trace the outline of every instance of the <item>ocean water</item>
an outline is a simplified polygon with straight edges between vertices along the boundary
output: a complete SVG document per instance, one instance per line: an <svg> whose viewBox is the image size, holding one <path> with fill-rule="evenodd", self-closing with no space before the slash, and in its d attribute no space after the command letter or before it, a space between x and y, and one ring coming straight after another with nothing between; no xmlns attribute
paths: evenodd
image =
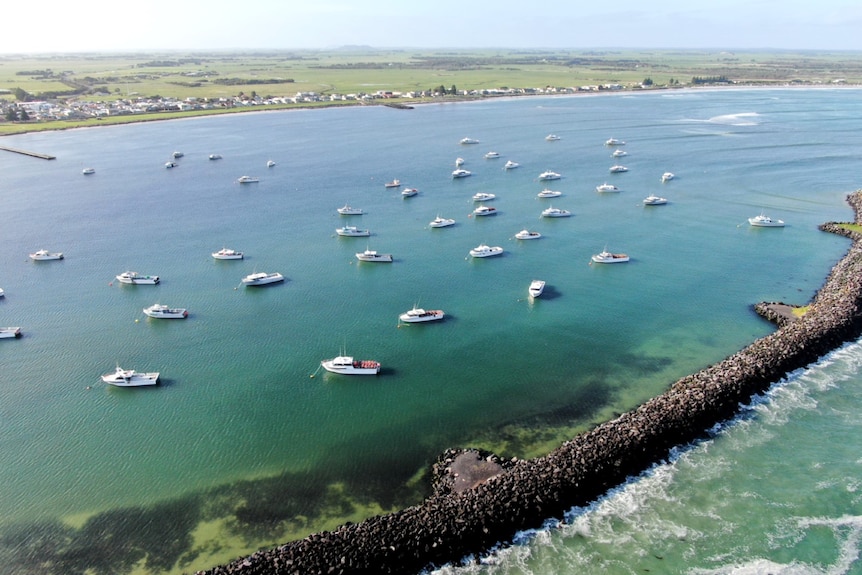
<svg viewBox="0 0 862 575"><path fill-rule="evenodd" d="M53 162L2 152L0 190L0 325L21 325L25 337L0 344L0 573L178 573L201 569L293 537L417 502L425 492L427 466L448 446L479 446L521 458L543 453L570 435L657 394L679 377L713 363L775 329L750 309L759 300L806 303L848 246L847 240L816 230L821 222L853 218L844 197L860 186L854 170L862 151L857 89L766 89L667 92L505 100L425 106L406 111L380 107L260 113L6 137L3 145L54 154ZM855 573L859 568L860 344L853 344L781 384L713 438L615 491L589 509L574 510L563 524L523 535L518 544L475 563L446 570L495 573L627 572ZM351 379L322 372L319 361L342 352L383 363L380 377ZM116 365L163 374L157 388L115 389L98 381ZM398 327L397 316L415 304L446 311L444 322ZM148 320L140 310L154 302L190 309L188 320ZM280 271L288 281L265 288L243 288L239 279L254 271ZM610 174L609 136L624 140L628 173ZM498 215L473 219L471 195L493 191ZM122 286L113 277L128 269L163 278L159 286ZM632 256L625 265L589 265L590 256L606 248ZM474 261L466 253L480 242L505 247L502 257ZM393 264L358 263L353 254L368 248L394 254ZM782 229L752 229L745 220L762 212L788 222ZM40 247L67 254L61 262L31 262L26 255ZM226 245L247 253L243 261L214 261L209 254ZM371 229L370 238L342 238L333 231L348 223ZM409 200L382 185L395 177L421 192ZM525 293L532 278L547 280L545 296L532 302ZM548 205L572 210L573 217L547 220L538 215ZM474 175L457 181L449 176L459 155ZM511 237L523 227L542 232L541 240L520 242ZM644 207L640 201L651 192L669 198L666 206ZM335 210L346 203L366 210L363 216L340 217ZM458 220L452 228L428 229L436 214ZM621 193L597 194L594 186L607 181L620 186ZM176 149L186 153L175 170L162 167ZM559 182L535 180L547 168L563 173ZM535 198L546 187L564 192L555 201ZM261 177L258 184L236 184L243 173ZM502 170L507 158L522 164L517 170ZM479 145L459 145L465 135L481 140Z"/></svg>

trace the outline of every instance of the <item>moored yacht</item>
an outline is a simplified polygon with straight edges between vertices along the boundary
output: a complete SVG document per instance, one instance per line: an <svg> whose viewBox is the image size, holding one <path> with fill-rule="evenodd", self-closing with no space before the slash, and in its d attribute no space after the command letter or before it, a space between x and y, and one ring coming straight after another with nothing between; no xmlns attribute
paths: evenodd
<svg viewBox="0 0 862 575"><path fill-rule="evenodd" d="M393 256L389 254L378 253L377 251L367 249L363 252L355 253L355 256L358 260L368 262L378 262L391 263L393 260Z"/></svg>
<svg viewBox="0 0 862 575"><path fill-rule="evenodd" d="M354 208L347 204L342 207L337 209L337 212L342 215L362 215L364 211L360 208Z"/></svg>
<svg viewBox="0 0 862 575"><path fill-rule="evenodd" d="M0 338L19 338L22 336L21 327L0 327Z"/></svg>
<svg viewBox="0 0 862 575"><path fill-rule="evenodd" d="M499 246L492 247L484 244L481 244L476 247L470 250L469 253L472 257L477 258L482 258L500 255L504 252L503 248Z"/></svg>
<svg viewBox="0 0 862 575"><path fill-rule="evenodd" d="M496 194L485 192L479 192L474 194L472 198L476 202L492 200L496 198Z"/></svg>
<svg viewBox="0 0 862 575"><path fill-rule="evenodd" d="M462 178L467 177L471 175L471 172L467 170L462 168L458 168L452 172L452 177L456 179L458 178Z"/></svg>
<svg viewBox="0 0 862 575"><path fill-rule="evenodd" d="M458 167L462 166L464 163L465 162L463 158L459 157L455 159L455 166Z"/></svg>
<svg viewBox="0 0 862 575"><path fill-rule="evenodd" d="M399 179L395 179L393 180L385 183L384 186L386 188L396 188L401 186L401 183Z"/></svg>
<svg viewBox="0 0 862 575"><path fill-rule="evenodd" d="M178 166L177 162L169 161L164 164L164 165L166 169L170 169Z"/></svg>
<svg viewBox="0 0 862 575"><path fill-rule="evenodd" d="M495 215L497 212L496 208L489 206L482 205L473 210L473 214L477 216L486 216Z"/></svg>
<svg viewBox="0 0 862 575"><path fill-rule="evenodd" d="M280 273L276 272L269 273L265 272L256 272L243 277L241 283L247 286L260 286L283 281L284 277Z"/></svg>
<svg viewBox="0 0 862 575"><path fill-rule="evenodd" d="M496 159L500 157L499 153L495 151L489 151L483 156L487 159Z"/></svg>
<svg viewBox="0 0 862 575"><path fill-rule="evenodd" d="M464 145L473 144L478 144L479 140L467 137L460 139L460 144L466 144Z"/></svg>
<svg viewBox="0 0 862 575"><path fill-rule="evenodd" d="M543 172L538 176L538 180L542 181L555 180L562 178L560 174L550 170L546 170L548 171Z"/></svg>
<svg viewBox="0 0 862 575"><path fill-rule="evenodd" d="M116 276L116 278L119 282L127 284L135 284L154 285L160 282L159 276L149 275L143 275L133 271L126 271Z"/></svg>
<svg viewBox="0 0 862 575"><path fill-rule="evenodd" d="M406 323L415 323L441 320L444 318L445 314L443 310L427 310L414 306L412 309L399 315L399 320L400 320Z"/></svg>
<svg viewBox="0 0 862 575"><path fill-rule="evenodd" d="M214 259L224 260L228 260L243 259L245 254L242 252L227 248L223 248L218 251L211 254Z"/></svg>
<svg viewBox="0 0 862 575"><path fill-rule="evenodd" d="M612 157L616 158L621 157L627 156L628 154L627 152L621 149L617 149L612 153Z"/></svg>
<svg viewBox="0 0 862 575"><path fill-rule="evenodd" d="M619 192L621 189L614 185L606 183L604 183L596 187L596 191L601 193L610 192Z"/></svg>
<svg viewBox="0 0 862 575"><path fill-rule="evenodd" d="M251 176L245 175L238 177L237 182L242 184L253 183L258 183L260 178Z"/></svg>
<svg viewBox="0 0 862 575"><path fill-rule="evenodd" d="M360 229L355 226L344 226L341 228L337 228L336 232L339 236L358 237L363 237L370 236L370 231L367 229Z"/></svg>
<svg viewBox="0 0 862 575"><path fill-rule="evenodd" d="M545 189L537 194L537 197L542 198L554 198L562 196L562 192L548 189Z"/></svg>
<svg viewBox="0 0 862 575"><path fill-rule="evenodd" d="M615 138L608 138L610 139L606 140L605 145L610 146L618 146L625 145L625 142L617 139Z"/></svg>
<svg viewBox="0 0 862 575"><path fill-rule="evenodd" d="M508 169L506 170L517 168L521 165L520 164L511 160L508 160L504 166L504 169Z"/></svg>
<svg viewBox="0 0 862 575"><path fill-rule="evenodd" d="M657 196L652 194L644 198L643 203L646 205L662 205L667 203L667 199L662 197Z"/></svg>
<svg viewBox="0 0 862 575"><path fill-rule="evenodd" d="M159 372L140 373L133 370L125 370L118 366L114 373L106 374L101 376L102 381L109 384L120 387L131 387L155 385L159 382Z"/></svg>
<svg viewBox="0 0 862 575"><path fill-rule="evenodd" d="M669 172L665 172L661 177L661 181L664 182L670 181L670 180L674 179L675 175L673 173Z"/></svg>
<svg viewBox="0 0 862 575"><path fill-rule="evenodd" d="M266 164L267 167L274 167L276 164L276 162L272 160L268 160Z"/></svg>
<svg viewBox="0 0 862 575"><path fill-rule="evenodd" d="M182 308L170 308L169 306L160 304L155 304L145 308L143 308L143 313L152 318L175 319L185 319L188 315L187 309Z"/></svg>
<svg viewBox="0 0 862 575"><path fill-rule="evenodd" d="M222 159L222 155L221 154L213 153L215 154L211 154L208 156L209 160L218 160Z"/></svg>
<svg viewBox="0 0 862 575"><path fill-rule="evenodd" d="M54 253L47 251L49 250L41 249L33 253L29 254L30 258L36 261L57 260L63 259L64 257L63 253L58 252Z"/></svg>
<svg viewBox="0 0 862 575"><path fill-rule="evenodd" d="M567 217L571 216L571 212L567 210L551 207L550 207L542 211L541 216L544 217L550 218Z"/></svg>
<svg viewBox="0 0 862 575"><path fill-rule="evenodd" d="M87 167L82 169L82 174L85 175L91 175L95 173L95 168L89 167Z"/></svg>
<svg viewBox="0 0 862 575"><path fill-rule="evenodd" d="M514 238L521 240L527 240L538 239L542 237L542 234L536 231L532 231L527 229L524 229L515 234Z"/></svg>
<svg viewBox="0 0 862 575"><path fill-rule="evenodd" d="M533 280L530 285L528 289L529 295L534 298L541 296L545 287L546 283L544 280Z"/></svg>
<svg viewBox="0 0 862 575"><path fill-rule="evenodd" d="M339 356L334 358L321 361L321 366L329 372L350 375L378 375L382 366L379 362L372 360L356 360L350 356Z"/></svg>
<svg viewBox="0 0 862 575"><path fill-rule="evenodd" d="M628 262L630 258L627 254L621 253L614 253L608 252L606 249L601 252L592 256L591 261L597 263L621 263Z"/></svg>
<svg viewBox="0 0 862 575"><path fill-rule="evenodd" d="M545 138L545 140L550 141L557 141L561 139L560 137L555 134L548 134Z"/></svg>
<svg viewBox="0 0 862 575"><path fill-rule="evenodd" d="M748 219L750 225L757 227L783 227L785 224L783 220L777 219L773 219L770 217L763 214L758 215L758 216Z"/></svg>
<svg viewBox="0 0 862 575"><path fill-rule="evenodd" d="M402 197L406 198L415 196L419 193L418 189L414 188L405 188L401 193Z"/></svg>
<svg viewBox="0 0 862 575"><path fill-rule="evenodd" d="M628 168L622 165L617 164L610 167L609 170L612 173L618 173L627 172Z"/></svg>
<svg viewBox="0 0 862 575"><path fill-rule="evenodd" d="M455 224L455 220L450 218L443 218L438 215L435 219L428 223L429 227L435 228L439 228L451 226Z"/></svg>

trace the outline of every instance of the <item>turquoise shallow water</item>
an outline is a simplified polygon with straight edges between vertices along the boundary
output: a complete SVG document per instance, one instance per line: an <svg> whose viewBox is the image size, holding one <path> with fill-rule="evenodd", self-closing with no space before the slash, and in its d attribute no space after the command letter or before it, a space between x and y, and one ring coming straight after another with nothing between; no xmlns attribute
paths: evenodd
<svg viewBox="0 0 862 575"><path fill-rule="evenodd" d="M484 443L521 457L561 428L580 428L656 394L677 378L732 353L773 328L750 311L758 300L808 301L848 244L816 229L820 222L853 217L843 198L858 186L852 166L862 154L856 90L724 90L516 100L421 106L409 111L379 108L263 113L11 137L6 145L55 154L51 162L5 153L0 156L0 246L0 325L21 325L26 337L0 344L0 509L3 557L11 566L27 564L31 549L68 540L79 565L104 564L117 573L164 546L157 532L173 525L180 543L147 564L152 572L199 568L285 536L315 527L314 518L351 519L361 506L391 508L414 501L422 489L408 482L447 446ZM684 510L696 514L716 490L745 493L753 475L776 473L755 449L711 459L712 447L688 454L668 471L657 472ZM536 544L516 548L497 569L543 573L566 569L585 535L537 534ZM341 351L383 362L381 377L355 380L317 372L319 361ZM109 389L97 379L116 365L163 373L159 389ZM398 328L396 316L416 303L448 313L445 322ZM678 469L697 456L709 474L733 456L746 460L738 474L712 478L714 484ZM800 478L784 480L808 491L812 454L794 450L782 457ZM719 548L704 549L704 570L763 557ZM625 522L633 512L610 499L577 520ZM239 278L253 271L281 271L287 282L258 290L239 288ZM190 309L185 321L148 320L139 310L156 302ZM112 278L126 269L162 276L159 286L121 286ZM626 174L609 175L611 136L627 140ZM494 192L498 216L469 218L476 191ZM632 262L615 266L589 265L589 256L605 248L630 254ZM635 571L642 548L615 543L621 572ZM367 247L395 255L393 264L358 264L352 254ZM788 223L784 229L752 229L745 220L763 211ZM466 252L481 242L506 248L500 258L471 260ZM371 229L371 238L340 238L333 231L347 221ZM109 551L84 541L106 525L117 534ZM247 252L241 262L213 261L209 254L225 245ZM30 262L25 255L42 247L67 254L61 262ZM382 185L395 176L421 193L407 200ZM525 291L535 276L548 281L546 297L531 303ZM810 423L815 444L832 418L815 410ZM552 205L573 211L571 219L539 219L542 208ZM454 181L449 175L460 155L474 176ZM670 199L668 206L644 208L640 199L653 192ZM545 234L537 241L519 242L511 237L525 226ZM368 212L360 217L339 217L334 210L347 202ZM453 228L429 229L426 224L438 214L458 220ZM546 185L535 178L547 168L563 173L563 179ZM769 432L791 439L804 431L778 423ZM606 180L623 188L620 194L597 194L593 188ZM143 519L156 526L150 539L132 534ZM175 149L186 153L175 170L161 167ZM564 192L556 201L535 198L545 186ZM834 503L858 516L858 500L851 496ZM261 183L241 186L233 181L242 174L260 175ZM715 441L719 446L749 429L742 424ZM716 541L727 528L718 523L701 538ZM524 551L548 557L547 563L522 560ZM653 476L616 494L651 487ZM476 147L457 144L464 135L482 140ZM225 522L202 536L198 525ZM499 161L482 159L489 149L501 153ZM119 544L127 528L136 544ZM93 165L97 174L82 177L80 168ZM523 167L504 172L506 158ZM856 460L844 474L859 474ZM661 184L665 170L678 176Z"/></svg>

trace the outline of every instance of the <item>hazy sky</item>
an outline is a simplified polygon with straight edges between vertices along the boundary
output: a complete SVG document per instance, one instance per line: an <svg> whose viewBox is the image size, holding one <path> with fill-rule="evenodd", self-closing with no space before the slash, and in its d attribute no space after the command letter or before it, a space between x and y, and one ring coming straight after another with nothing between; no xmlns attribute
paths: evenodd
<svg viewBox="0 0 862 575"><path fill-rule="evenodd" d="M98 51L332 48L347 45L366 45L375 47L454 48L506 47L517 48L686 48L862 50L862 2L858 0L428 0L188 0L120 2L113 0L42 0L33 4L14 3L15 8L7 7L0 28L0 53Z"/></svg>

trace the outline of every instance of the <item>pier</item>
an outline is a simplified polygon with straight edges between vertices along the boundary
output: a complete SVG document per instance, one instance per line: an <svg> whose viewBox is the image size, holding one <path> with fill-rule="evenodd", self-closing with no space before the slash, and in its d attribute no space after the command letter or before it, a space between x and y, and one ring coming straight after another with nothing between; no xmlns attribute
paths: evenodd
<svg viewBox="0 0 862 575"><path fill-rule="evenodd" d="M0 150L6 151L19 154L38 158L48 160L53 160L57 158L52 155L36 152L13 148L5 146L0 146Z"/></svg>

